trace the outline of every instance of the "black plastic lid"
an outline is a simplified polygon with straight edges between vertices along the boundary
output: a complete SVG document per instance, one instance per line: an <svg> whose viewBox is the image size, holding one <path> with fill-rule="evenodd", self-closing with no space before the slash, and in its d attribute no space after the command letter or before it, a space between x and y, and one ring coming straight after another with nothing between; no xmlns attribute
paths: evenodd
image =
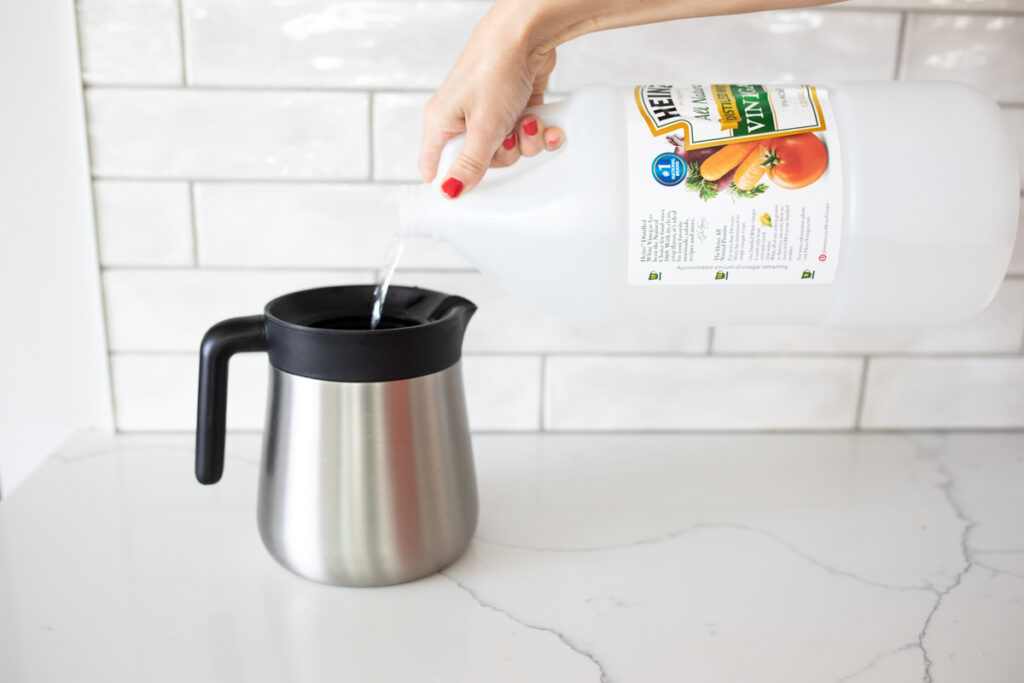
<svg viewBox="0 0 1024 683"><path fill-rule="evenodd" d="M386 298L379 328L370 330L374 288L371 284L319 288L287 294L268 303L264 311L270 363L284 372L322 380L354 382L392 381L428 375L447 368L459 360L466 325L477 307L465 298L413 287L391 286Z"/></svg>

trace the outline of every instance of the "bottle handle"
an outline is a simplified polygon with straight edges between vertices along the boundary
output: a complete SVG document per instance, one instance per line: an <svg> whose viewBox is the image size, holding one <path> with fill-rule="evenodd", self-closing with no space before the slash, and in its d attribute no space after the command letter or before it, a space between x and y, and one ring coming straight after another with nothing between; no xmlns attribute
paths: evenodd
<svg viewBox="0 0 1024 683"><path fill-rule="evenodd" d="M489 169L481 182L491 184L527 172L543 163L552 157L551 153L543 152L533 157L523 157L510 167ZM542 119L547 127L555 126L560 127L564 131L569 120L569 104L568 99L556 102L533 106L525 110L524 114L533 114ZM461 151L465 140L465 134L460 134L447 142L443 147L437 170L438 174L434 184L438 186L443 179L443 175L451 166ZM567 130L566 137L570 135Z"/></svg>
<svg viewBox="0 0 1024 683"><path fill-rule="evenodd" d="M206 332L201 343L199 377L195 472L197 480L203 484L215 484L223 474L228 377L228 362L234 353L264 351L269 350L264 315L228 319L217 323Z"/></svg>

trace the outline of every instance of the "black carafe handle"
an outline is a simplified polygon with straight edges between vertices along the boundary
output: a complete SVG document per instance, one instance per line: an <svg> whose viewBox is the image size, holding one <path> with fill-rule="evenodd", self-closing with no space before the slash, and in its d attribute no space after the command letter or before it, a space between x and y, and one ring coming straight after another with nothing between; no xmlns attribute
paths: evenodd
<svg viewBox="0 0 1024 683"><path fill-rule="evenodd" d="M228 364L231 356L240 352L268 351L268 341L264 315L228 319L218 323L207 331L201 343L200 358L196 444L196 477L201 484L215 484L223 474L228 380Z"/></svg>

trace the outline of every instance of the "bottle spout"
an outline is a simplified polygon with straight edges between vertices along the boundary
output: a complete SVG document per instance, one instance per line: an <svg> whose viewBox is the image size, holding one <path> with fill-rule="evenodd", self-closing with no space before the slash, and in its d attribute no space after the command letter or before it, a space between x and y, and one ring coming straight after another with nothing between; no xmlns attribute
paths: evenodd
<svg viewBox="0 0 1024 683"><path fill-rule="evenodd" d="M398 234L402 236L417 236L438 238L435 204L440 201L439 190L432 184L425 184L402 185L399 198L399 219Z"/></svg>

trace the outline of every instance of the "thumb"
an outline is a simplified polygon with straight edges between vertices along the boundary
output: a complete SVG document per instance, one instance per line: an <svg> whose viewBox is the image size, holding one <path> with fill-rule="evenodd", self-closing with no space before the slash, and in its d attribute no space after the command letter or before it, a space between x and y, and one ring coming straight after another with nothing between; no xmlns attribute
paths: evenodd
<svg viewBox="0 0 1024 683"><path fill-rule="evenodd" d="M479 182L490 165L495 153L505 137L507 132L494 129L470 126L467 131L463 146L458 156L445 174L441 186L442 193L450 199L454 199L473 189Z"/></svg>

